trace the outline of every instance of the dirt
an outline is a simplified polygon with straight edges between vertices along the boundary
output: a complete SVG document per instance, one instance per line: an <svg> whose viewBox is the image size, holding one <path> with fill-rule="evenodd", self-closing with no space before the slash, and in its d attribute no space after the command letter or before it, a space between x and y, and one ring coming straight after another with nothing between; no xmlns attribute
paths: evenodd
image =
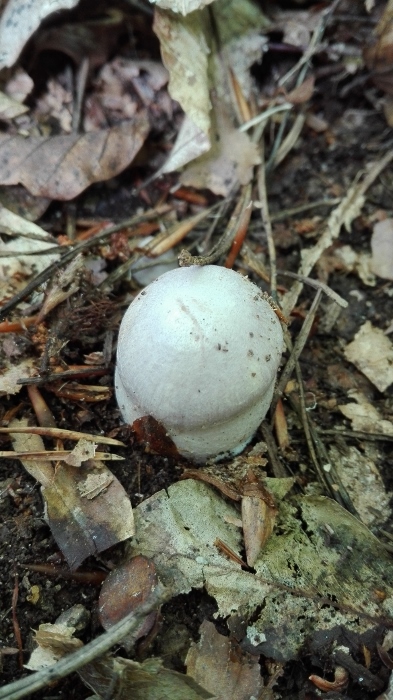
<svg viewBox="0 0 393 700"><path fill-rule="evenodd" d="M20 627L25 662L32 647L32 631L44 622L54 622L57 616L72 605L82 603L90 613L90 620L81 637L86 643L102 632L97 615L99 586L31 571L28 566L49 562L66 567L45 519L39 487L17 461L0 460L0 492L2 519L0 525L0 637L3 647L17 648L12 610ZM378 107L379 95L370 83L351 86L350 76L340 82L334 74L318 80L312 106L328 123L328 130L320 135L306 127L292 152L269 178L268 192L271 217L291 208L343 195L356 176L384 153L388 137L387 123ZM348 400L348 389L360 388L387 418L393 416L393 396L391 390L382 394L344 358L343 349L366 320L385 330L392 320L392 302L386 291L392 286L377 278L375 286L364 285L357 274L337 268L326 257L318 267L319 276L351 304L340 314L334 328L326 328L327 300L323 301L300 362L314 422L323 431L349 426L337 407ZM128 492L133 505L177 481L184 466L179 461L147 453L122 423L114 397L103 403L89 404L58 398L46 388L41 389L58 427L108 435L127 441L127 448L117 450L126 460L111 468ZM191 640L198 640L198 627L204 618L214 621L215 602L202 592L176 598L164 606L158 633L149 646L136 649L136 658L142 659L149 655L163 656L168 667L184 672L184 659ZM98 328L80 333L75 321L78 303L86 314L97 301L96 294L86 279L83 299L69 301L50 315L47 326L62 322L62 335L69 341L59 352L64 361L82 365L86 354L102 350L105 333L117 333L129 286L122 282L106 298L109 311L103 311ZM314 242L332 207L325 205L274 222L278 269L297 271L301 250ZM299 659L287 664L275 690L282 700L313 700L320 696L308 679L311 673L331 677L334 667L329 648L317 654L306 648ZM368 191L366 205L349 232L342 231L337 247L348 244L358 253L369 251L372 217L378 209L392 215L393 172L387 169ZM77 217L95 210L102 216L110 214L120 222L142 202L125 196L130 180L129 172L110 184L93 187L76 201ZM292 423L289 405L292 444L289 456L281 455L282 462L306 484L315 479L303 432L295 419ZM31 696L38 699L83 700L92 694L75 675ZM328 692L322 696L328 699L374 700L382 688L363 688L351 672L349 686L342 693ZM1 399L0 419L17 409L17 415L35 419L25 389L18 396ZM378 442L378 466L388 492L393 489L392 462L393 442ZM82 564L82 572L104 572L121 559L122 545ZM3 656L2 685L26 675L17 653ZM332 31L336 31L339 40L353 41L358 29L362 38L366 25L341 21L328 31L327 39L332 42ZM33 329L12 336L24 355L32 354L39 363L40 355ZM306 286L297 305L298 316L292 320L291 331L295 335L316 291ZM248 237L255 250L266 252L267 244L256 213ZM368 670L385 686L389 673L373 648ZM43 218L46 226L64 219L65 205L54 204ZM158 201L162 190L175 180L172 176L146 188L151 201ZM114 354L106 375L99 381L112 387ZM280 71L281 55L272 53L268 65ZM32 585L40 587L38 601L29 600ZM365 665L363 649L356 650L355 662ZM363 448L365 443L346 437L346 444ZM323 55L317 59L317 69L330 64ZM11 449L6 436L0 436L1 449ZM228 634L225 620L219 620L219 631ZM334 433L325 436L326 444L336 443ZM261 659L261 672L267 677L266 659ZM381 523L384 529L393 532L392 523ZM318 217L307 232L306 221ZM287 287L290 281L280 276L279 283ZM258 76L262 85L270 79ZM140 169L138 176L149 175ZM250 278L261 283L251 272Z"/></svg>

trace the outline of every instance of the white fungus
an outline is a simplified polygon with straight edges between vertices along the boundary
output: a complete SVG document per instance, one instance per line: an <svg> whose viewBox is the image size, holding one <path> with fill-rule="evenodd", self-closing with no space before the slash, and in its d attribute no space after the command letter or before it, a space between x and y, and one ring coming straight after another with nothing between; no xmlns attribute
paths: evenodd
<svg viewBox="0 0 393 700"><path fill-rule="evenodd" d="M230 452L240 452L254 434L270 405L283 346L283 334L278 318L258 287L236 272L219 266L193 266L180 268L163 274L137 295L126 312L121 324L118 343L115 383L117 400L125 422L132 425L135 420L147 416L152 416L161 423L181 454L197 463Z"/></svg>

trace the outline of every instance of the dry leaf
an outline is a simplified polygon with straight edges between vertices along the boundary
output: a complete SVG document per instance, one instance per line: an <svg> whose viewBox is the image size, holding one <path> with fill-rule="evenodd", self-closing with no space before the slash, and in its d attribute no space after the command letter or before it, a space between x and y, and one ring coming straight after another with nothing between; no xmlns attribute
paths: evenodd
<svg viewBox="0 0 393 700"><path fill-rule="evenodd" d="M189 118L199 130L206 134L209 132L211 103L209 91L208 70L208 56L210 52L209 39L212 31L208 15L202 12L198 12L189 17L184 17L156 9L153 28L160 41L162 60L169 73L169 92L173 99L177 100Z"/></svg>
<svg viewBox="0 0 393 700"><path fill-rule="evenodd" d="M384 279L393 280L393 219L389 218L385 220L378 222L374 225L373 232L371 239L372 261L372 269L375 274Z"/></svg>
<svg viewBox="0 0 393 700"><path fill-rule="evenodd" d="M372 74L371 77L376 86L390 95L393 95L393 0L388 0L385 7L383 14L374 32L374 38L373 43L365 48L364 53L365 61Z"/></svg>
<svg viewBox="0 0 393 700"><path fill-rule="evenodd" d="M391 618L392 592L392 562L383 546L358 520L329 498L300 496L278 500L278 526L266 544L263 555L255 562L255 574L244 571L213 545L218 538L237 554L241 551L241 532L231 524L238 510L205 484L189 479L174 484L143 502L136 509L136 535L129 547L131 556L142 553L154 561L160 581L171 587L174 595L187 592L194 588L203 588L217 601L217 616L224 617L238 613L245 619L252 618L244 643L247 649L283 661L296 658L303 645L317 649L329 639L347 639L348 633L361 644L365 634L377 629L382 616ZM384 570L384 600L374 598L373 591L381 586L381 570ZM266 479L268 489L279 499L275 483L283 480ZM333 607L328 603L335 595Z"/></svg>
<svg viewBox="0 0 393 700"><path fill-rule="evenodd" d="M175 13L181 13L182 15L186 15L197 10L201 10L201 9L215 1L213 0L149 0L151 3L156 5L156 6L165 10L169 10Z"/></svg>
<svg viewBox="0 0 393 700"><path fill-rule="evenodd" d="M49 248L53 249L56 245L44 230L35 224L22 218L0 205L0 231L10 235L17 234L19 238L4 241L0 236L0 297L5 298L10 297L25 286L27 277L34 273L39 273L58 260L59 254L42 255L43 251Z"/></svg>
<svg viewBox="0 0 393 700"><path fill-rule="evenodd" d="M134 535L133 517L130 501L123 487L110 471L103 465L92 467L83 465L77 469L60 464L57 468L51 484L43 489L43 494L47 507L47 519L53 535L71 569L77 569L86 557L98 553ZM91 490L91 478L96 476L95 490Z"/></svg>
<svg viewBox="0 0 393 700"><path fill-rule="evenodd" d="M81 439L69 455L64 461L71 466L75 466L76 467L80 466L83 462L94 458L97 446L97 445L90 441L84 440L86 439Z"/></svg>
<svg viewBox="0 0 393 700"><path fill-rule="evenodd" d="M136 610L149 596L158 583L158 579L153 562L144 556L136 556L113 570L106 578L101 589L98 606L99 618L102 625L106 631L128 614ZM157 612L153 610L143 621L138 631L132 635L134 640L147 635L156 620Z"/></svg>
<svg viewBox="0 0 393 700"><path fill-rule="evenodd" d="M72 134L49 137L33 137L25 138L18 136L0 135L0 183L4 185L22 184L34 195L39 195L62 200L72 199L92 183L112 178L129 165L141 147L149 130L149 126L145 112L141 112L131 121L124 122L109 129L86 133L82 135Z"/></svg>
<svg viewBox="0 0 393 700"><path fill-rule="evenodd" d="M251 63L261 57L264 43L258 31L268 25L268 21L258 7L249 0L217 0L209 11L214 13L215 23L219 30L221 50L219 54L210 14L206 9L185 18L163 10L156 11L154 29L160 41L163 60L169 74L169 92L178 101L185 112L186 117L169 158L160 172L169 172L176 170L207 152L211 146L216 147L216 139L225 136L226 140L224 160L221 151L213 154L205 169L192 175L196 182L202 182L196 187L208 187L218 194L231 188L223 184L225 167L229 167L229 184L234 180L233 170L238 166L244 170L236 181L242 183L250 176L243 173L257 159L255 145L253 149L248 138L240 139L234 127L237 114L230 74L234 74L245 96L250 92L250 77L248 73ZM212 113L211 96L215 93L217 116ZM229 140L235 149L234 164L230 157ZM217 176L213 171L213 164L218 157ZM226 113L226 125L221 124L221 113ZM230 131L230 139L224 130L228 127ZM204 182L211 181L211 185Z"/></svg>
<svg viewBox="0 0 393 700"><path fill-rule="evenodd" d="M53 665L66 654L70 653L83 646L83 642L73 636L76 629L65 624L57 623L53 624L45 623L40 625L34 639L38 646L33 651L27 664L25 664L25 668L34 671Z"/></svg>
<svg viewBox="0 0 393 700"><path fill-rule="evenodd" d="M349 398L353 398L357 402L337 406L343 415L351 421L353 430L369 433L376 433L393 436L393 422L382 418L375 406L368 401L365 395L357 391L350 391L348 394Z"/></svg>
<svg viewBox="0 0 393 700"><path fill-rule="evenodd" d="M393 381L393 344L381 329L372 326L371 322L367 321L360 329L351 343L347 345L344 352L346 359L353 363L381 392L385 391Z"/></svg>
<svg viewBox="0 0 393 700"><path fill-rule="evenodd" d="M38 27L43 19L49 15L59 10L73 8L78 4L78 0L30 0L27 2L24 0L8 0L1 17L0 22L0 69L12 65L18 57L26 42Z"/></svg>
<svg viewBox="0 0 393 700"><path fill-rule="evenodd" d="M308 76L302 84L294 88L291 92L286 95L286 100L292 104L297 105L302 104L310 100L313 94L315 82L315 78L312 76Z"/></svg>
<svg viewBox="0 0 393 700"><path fill-rule="evenodd" d="M217 700L248 700L252 697L258 698L264 686L260 671L259 657L243 651L233 638L223 636L217 632L213 623L205 620L200 627L200 639L198 644L192 644L186 658L187 674L213 694Z"/></svg>
<svg viewBox="0 0 393 700"><path fill-rule="evenodd" d="M89 688L93 689L101 697L116 700L206 700L213 696L187 675L164 668L162 660L154 657L140 663L119 657L114 658L107 656L84 666L79 672L81 678Z"/></svg>
<svg viewBox="0 0 393 700"><path fill-rule="evenodd" d="M19 379L20 379L32 376L35 370L35 358L24 359L15 363L15 361L3 360L3 366L0 370L0 396L17 394L21 391L22 385L17 383ZM5 343L7 339L3 341Z"/></svg>
<svg viewBox="0 0 393 700"><path fill-rule="evenodd" d="M28 107L24 105L0 91L0 119L6 120L10 120L28 111Z"/></svg>
<svg viewBox="0 0 393 700"><path fill-rule="evenodd" d="M50 462L37 460L22 460L24 468L42 485L42 494L46 504L46 517L54 538L71 568L76 569L87 556L98 553L134 535L134 526L132 509L128 496L118 480L114 476L102 463L85 464L78 468L74 468L61 463L54 469ZM39 435L18 433L11 434L15 451L44 451L45 447L42 439ZM27 421L15 421L9 427L22 427L27 425ZM92 486L92 477L95 481Z"/></svg>
<svg viewBox="0 0 393 700"><path fill-rule="evenodd" d="M370 527L381 527L391 516L392 512L389 504L392 494L386 488L376 464L379 456L375 446L366 443L362 451L353 446L332 446L329 451L329 459L335 466L338 474L351 499L351 500L363 523Z"/></svg>
<svg viewBox="0 0 393 700"><path fill-rule="evenodd" d="M213 133L212 146L208 152L189 164L182 173L180 180L184 185L199 188L208 188L216 194L227 196L237 183L244 185L250 181L254 166L260 163L260 159L257 147L246 134L233 127L222 102L215 104L215 122L212 126Z"/></svg>

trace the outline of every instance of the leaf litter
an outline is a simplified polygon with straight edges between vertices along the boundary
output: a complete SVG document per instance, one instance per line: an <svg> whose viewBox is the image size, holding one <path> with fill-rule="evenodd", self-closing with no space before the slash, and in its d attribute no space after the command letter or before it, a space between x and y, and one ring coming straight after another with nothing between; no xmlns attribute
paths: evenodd
<svg viewBox="0 0 393 700"><path fill-rule="evenodd" d="M310 376L303 389L298 365L309 331L304 323L303 338L290 358L291 372L296 371L300 405L282 410L278 454L268 425L263 429L275 478L260 477L274 495L279 510L274 525L245 566L239 508L206 484L189 479L159 490L135 507L135 536L130 499L114 474L99 460L117 455L97 452L100 436L82 437L74 449L47 450L38 434L13 433L15 456L41 485L47 520L59 548L72 570L98 552L111 570L100 593L108 610L117 599L121 609L104 627L101 644L123 643L132 655L138 632L108 638L123 621L140 614L154 638L160 614L156 609L166 600L205 590L217 606L212 618L203 622L186 660L189 675L164 668L159 657L136 661L108 655L87 663L79 672L83 681L98 694L113 692L113 697L200 697L282 697L273 690L286 664L306 653L345 665L353 682L370 692L381 692L383 681L353 658L361 646L369 652L392 625L391 559L381 541L341 506L346 488L355 510L376 533L389 514L388 493L379 475L379 452L367 443L341 451L334 446L323 452L307 403L309 394L319 396ZM238 127L269 129L274 141L267 169L286 161L308 128L334 143L329 121L308 110L318 88L318 71L301 72L320 45L326 12L279 13L272 21L284 28L282 49L287 41L303 56L261 97L259 115L255 107L255 85L249 71L269 48L268 22L257 7L247 2L165 3L155 10L155 26L170 79L170 90L185 112L183 126L167 159L155 154L156 175L184 168L178 182L226 196L251 180L265 157L257 140ZM66 76L47 85L47 93L35 109L6 115L9 132L3 135L3 167L0 172L5 184L22 183L33 194L56 200L71 200L92 183L112 179L133 161L148 137L152 117L178 120L178 107L163 94L168 73L159 64L116 58L108 64L106 51L92 58L103 64L81 119L85 132L74 131L66 102L73 92ZM101 386L55 383L44 362L45 353L63 366L69 338L62 344L57 332L87 288L87 264L77 279L61 284L61 275L35 300L41 329L53 325L52 337L32 341L41 358L39 381L55 392L61 407L72 401L80 420L89 420L88 401L107 401L110 394L105 375ZM329 295L326 280L308 279L314 267L323 278L321 255L329 255L344 227L350 232L364 210L367 193L392 161L389 151L359 178L357 171L347 180L348 191L326 219L314 245L303 245L295 284L289 289L277 287L285 315L307 314L301 293L312 282ZM56 237L3 209L3 262L13 274L3 273L4 298L20 304L26 280L35 274L35 285L53 278L52 259L41 251L59 248ZM340 350L388 399L390 352L388 332L369 321L353 330ZM352 422L353 435L390 436L390 424L381 401L375 409L370 388L362 385L365 391L345 394L357 403L330 403ZM48 652L46 659L29 661L32 671L71 653L69 670L74 668L72 649L89 653L74 637L76 626L42 629L36 643ZM14 48L2 43L2 64L10 66L49 7L32 5L28 31L19 23L16 0L10 0L0 20L0 37L9 16L14 24ZM293 434L301 425L307 437L312 461L328 476L336 464L338 469L327 483L338 503L321 495L321 484L305 478L304 455L297 454ZM24 381L38 378L22 349L15 377L10 362L1 377L3 394L11 394ZM138 257L124 237L122 271L103 278L109 291ZM266 270L260 234L255 239L250 228L252 270ZM295 469L298 487L305 485L306 494L286 492L295 480L279 478L280 462ZM378 30L377 60L383 64L390 2ZM204 240L191 228L190 247L204 254L215 226ZM269 241L268 279L276 291L274 242ZM56 119L61 136L38 126L45 114ZM220 32L220 51L212 34L207 12L213 12ZM126 554L112 561L109 548L126 540ZM312 674L312 683L324 690L340 688L333 683ZM10 360L18 356L17 337L4 346ZM178 244L190 230L181 231L171 220L173 243ZM226 232L218 248L220 255L236 244ZM374 274L385 273L373 239ZM267 198L261 197L262 218L269 238ZM49 34L34 38L37 54L49 43ZM71 237L70 257L61 252L61 267L79 252ZM81 67L84 53L72 55L64 43L60 49ZM110 347L111 332L99 335L99 348ZM150 204L152 193L143 186L136 192ZM134 445L131 459L149 460ZM107 260L117 260L114 239ZM71 436L53 427L59 441ZM196 226L204 220L190 208ZM221 635L211 620L216 620L226 632ZM30 689L42 681L32 675ZM343 49L327 47L328 56ZM206 675L217 679L207 688ZM295 394L283 386L287 400ZM155 239L147 248L148 255L156 246ZM195 63L188 61L194 46ZM56 10L70 6L59 1ZM143 613L153 599L153 610ZM15 167L7 170L10 157Z"/></svg>

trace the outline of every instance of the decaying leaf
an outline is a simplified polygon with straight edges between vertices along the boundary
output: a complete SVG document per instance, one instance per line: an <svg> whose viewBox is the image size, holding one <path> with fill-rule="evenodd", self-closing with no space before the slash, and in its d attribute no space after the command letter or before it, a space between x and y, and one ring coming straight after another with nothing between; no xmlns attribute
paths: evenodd
<svg viewBox="0 0 393 700"><path fill-rule="evenodd" d="M196 644L192 644L186 658L187 674L213 694L217 700L248 700L252 697L258 698L263 686L263 682L260 671L259 657L243 651L233 638L224 636L218 633L213 623L205 620L200 627L200 641Z"/></svg>
<svg viewBox="0 0 393 700"><path fill-rule="evenodd" d="M373 446L366 444L362 452L354 446L342 448L332 446L329 451L329 457L336 467L337 472L350 497L353 504L363 523L369 527L374 526L382 526L392 514L389 503L393 493L387 491L377 466L378 454Z"/></svg>
<svg viewBox="0 0 393 700"><path fill-rule="evenodd" d="M353 390L348 393L349 398L353 399L357 402L337 406L343 415L351 421L353 430L359 431L363 431L367 433L378 433L382 435L386 435L393 436L393 423L386 419L382 418L376 407L368 401L365 395L357 391Z"/></svg>
<svg viewBox="0 0 393 700"><path fill-rule="evenodd" d="M360 522L331 500L323 497L299 497L279 501L276 527L254 565L255 574L242 570L236 562L229 560L213 544L218 538L237 554L242 551L241 533L232 523L237 514L236 507L225 501L207 485L191 480L179 482L147 499L136 508L136 536L130 544L130 555L143 554L153 560L160 580L177 594L203 587L216 600L219 616L225 617L239 613L247 620L251 615L255 618L248 631L244 642L253 653L262 653L282 662L296 657L304 642L316 650L320 643L339 638L341 634L350 635L361 644L362 635L369 634L386 617L392 625L393 595L392 585L393 565L386 551L374 536ZM278 498L274 485L280 479L268 479L267 488ZM383 600L373 592L383 589Z"/></svg>
<svg viewBox="0 0 393 700"><path fill-rule="evenodd" d="M215 0L149 0L150 2L155 4L158 7L168 10L170 10L175 13L180 13L186 15L192 12L203 9L207 5L211 4Z"/></svg>
<svg viewBox="0 0 393 700"><path fill-rule="evenodd" d="M217 0L211 7L219 31L220 47L219 51L208 9L183 17L164 10L156 11L154 29L160 40L163 59L170 75L169 90L173 98L178 100L186 115L172 152L160 172L169 172L191 163L182 179L182 183L200 188L209 188L217 194L227 195L235 183L245 184L250 180L253 166L260 162L256 148L247 135L236 130L237 108L231 80L232 73L247 98L250 92L249 68L252 62L261 59L264 41L258 32L268 24L264 15L255 4L245 0ZM191 54L194 61L188 60Z"/></svg>
<svg viewBox="0 0 393 700"><path fill-rule="evenodd" d="M46 517L54 538L72 569L76 569L87 556L98 553L134 535L133 513L129 499L120 483L103 463L85 463L76 468L60 462L54 470L50 462L42 460L23 460L23 465L32 476L42 484L42 493L46 506ZM15 451L42 451L46 448L40 435L18 433L11 434ZM14 421L11 427L19 427L27 425L26 421Z"/></svg>
<svg viewBox="0 0 393 700"><path fill-rule="evenodd" d="M64 461L71 466L80 466L83 462L94 458L97 446L94 443L81 439L77 444L70 454ZM83 491L81 495L86 495Z"/></svg>
<svg viewBox="0 0 393 700"><path fill-rule="evenodd" d="M393 219L389 218L385 220L378 222L374 225L373 232L371 239L372 263L373 272L379 277L384 279L393 280Z"/></svg>
<svg viewBox="0 0 393 700"><path fill-rule="evenodd" d="M274 500L262 483L258 479L250 468L243 483L241 506L242 523L246 553L247 563L250 567L253 567L263 548L272 533L277 513L277 509Z"/></svg>
<svg viewBox="0 0 393 700"><path fill-rule="evenodd" d="M393 93L393 72L392 68L393 60L393 4L392 0L388 0L384 9L383 14L375 30L373 39L369 46L365 47L364 54L365 60L367 65L372 72L372 78L377 87L385 91L391 96Z"/></svg>
<svg viewBox="0 0 393 700"><path fill-rule="evenodd" d="M0 297L5 298L10 297L25 285L25 281L33 272L38 273L58 260L60 254L54 253L47 255L42 254L45 250L56 247L56 242L39 226L19 216L8 209L0 205L0 232L13 237L9 240L0 236Z"/></svg>
<svg viewBox="0 0 393 700"><path fill-rule="evenodd" d="M382 392L386 390L393 381L393 344L390 339L386 336L382 330L372 325L369 320L361 326L353 341L345 347L345 358L351 362Z"/></svg>
<svg viewBox="0 0 393 700"><path fill-rule="evenodd" d="M199 188L208 188L216 194L227 196L237 183L246 184L250 181L254 166L260 163L257 146L249 138L246 134L233 127L225 107L222 103L217 102L212 120L212 145L209 151L186 166L185 171L180 175L180 180L184 185Z"/></svg>
<svg viewBox="0 0 393 700"><path fill-rule="evenodd" d="M50 14L63 9L70 9L74 7L78 4L78 0L29 0L29 2L24 2L24 0L8 0L0 20L0 69L11 65L15 62L28 39L38 27L42 20Z"/></svg>
<svg viewBox="0 0 393 700"><path fill-rule="evenodd" d="M16 364L15 361L3 360L3 367L0 371L0 396L18 394L21 390L23 386L17 383L22 378L32 376L35 369L35 360L32 356L31 358L23 359Z"/></svg>
<svg viewBox="0 0 393 700"><path fill-rule="evenodd" d="M106 578L101 589L98 607L100 622L106 631L128 614L136 610L147 599L158 582L158 580L153 562L145 557L137 556L112 570ZM153 611L143 621L139 630L133 634L133 641L147 635L156 620L157 612ZM123 645L129 640L125 639L122 643Z"/></svg>
<svg viewBox="0 0 393 700"><path fill-rule="evenodd" d="M214 696L188 676L165 668L161 659L151 658L141 663L119 657L113 658L107 657L84 666L78 673L85 684L102 697L107 697L109 693L113 700L166 700L205 700Z"/></svg>
<svg viewBox="0 0 393 700"><path fill-rule="evenodd" d="M66 654L71 652L83 646L83 642L74 637L75 628L58 622L54 624L46 623L40 625L38 630L35 635L35 641L38 647L33 650L28 663L24 666L28 669L33 671L48 666L52 665Z"/></svg>
<svg viewBox="0 0 393 700"><path fill-rule="evenodd" d="M170 76L168 89L173 99L177 100L193 123L204 133L208 133L210 122L210 115L211 105L209 92L208 71L208 56L210 52L209 39L211 31L208 21L208 15L203 12L196 12L190 16L184 17L156 9L154 23L154 30L159 38L163 62L168 71Z"/></svg>
<svg viewBox="0 0 393 700"><path fill-rule="evenodd" d="M6 120L10 120L28 111L28 107L24 105L0 91L0 119Z"/></svg>
<svg viewBox="0 0 393 700"><path fill-rule="evenodd" d="M29 137L0 135L0 184L7 185L22 184L33 194L63 200L72 199L92 183L101 181L114 177L131 163L143 144L149 129L146 113L142 111L132 119L110 128L83 134L69 134L47 137Z"/></svg>

